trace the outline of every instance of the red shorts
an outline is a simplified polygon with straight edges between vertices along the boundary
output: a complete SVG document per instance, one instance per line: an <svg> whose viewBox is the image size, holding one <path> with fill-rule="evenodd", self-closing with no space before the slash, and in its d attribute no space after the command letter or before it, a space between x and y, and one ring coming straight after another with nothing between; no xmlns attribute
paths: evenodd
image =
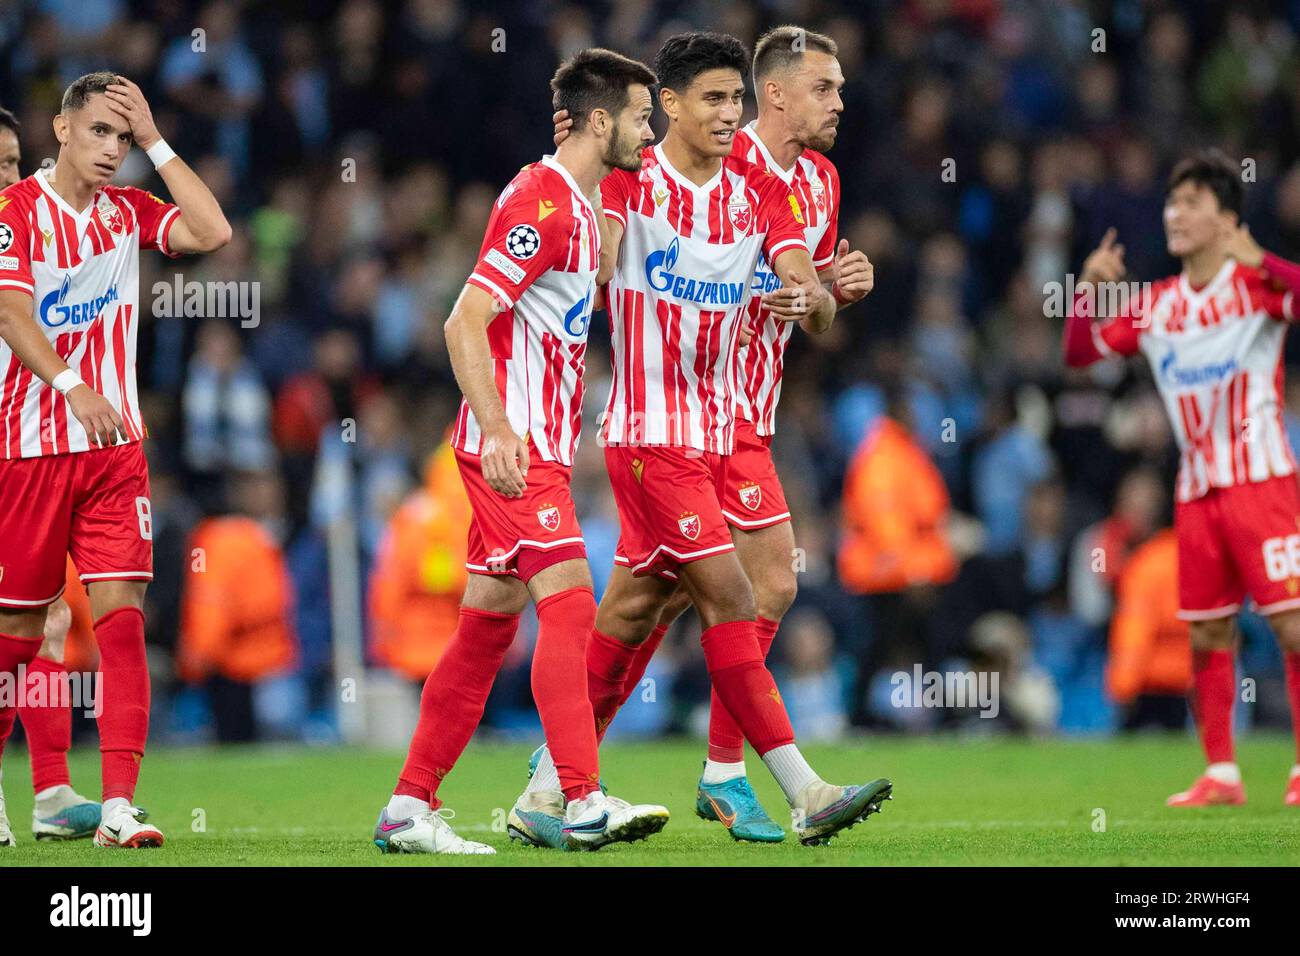
<svg viewBox="0 0 1300 956"><path fill-rule="evenodd" d="M620 535L614 563L630 567L635 575L661 574L672 579L678 566L735 549L721 504L726 488L728 456L673 446L607 446L604 453L620 520Z"/></svg>
<svg viewBox="0 0 1300 956"><path fill-rule="evenodd" d="M473 513L468 534L467 570L481 574L510 574L526 581L540 570L564 560L585 559L586 553L570 489L570 468L557 462L544 461L530 445L531 457L523 498L508 498L492 489L482 475L480 456L456 450L455 455Z"/></svg>
<svg viewBox="0 0 1300 956"><path fill-rule="evenodd" d="M727 465L725 488L722 500L722 514L731 525L743 531L753 531L790 520L790 514L770 450L772 436L759 436L754 423L741 419L736 420L734 450Z"/></svg>
<svg viewBox="0 0 1300 956"><path fill-rule="evenodd" d="M63 592L67 558L70 554L83 584L103 580L152 580L152 529L147 466L141 442L133 442L108 448L23 459L0 460L0 606L22 609L43 607L57 599Z"/></svg>
<svg viewBox="0 0 1300 956"><path fill-rule="evenodd" d="M1216 619L1236 614L1246 593L1251 594L1262 616L1300 607L1300 488L1294 475L1244 485L1214 489L1201 498L1175 505L1175 525L1178 541L1180 618L1191 621Z"/></svg>

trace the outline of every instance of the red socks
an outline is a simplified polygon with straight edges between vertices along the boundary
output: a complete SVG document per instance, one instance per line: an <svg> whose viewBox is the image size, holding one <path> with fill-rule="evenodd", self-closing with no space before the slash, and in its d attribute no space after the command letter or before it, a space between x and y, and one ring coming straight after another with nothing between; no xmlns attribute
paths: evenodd
<svg viewBox="0 0 1300 956"><path fill-rule="evenodd" d="M794 735L782 700L770 672L766 669L755 631L755 622L745 620L719 624L705 630L701 638L707 669L717 696L742 730L745 737L760 756L777 747L794 742Z"/></svg>
<svg viewBox="0 0 1300 956"><path fill-rule="evenodd" d="M1234 761L1231 716L1235 692L1235 665L1233 652L1226 650L1193 650L1194 705L1196 718L1207 760L1210 764Z"/></svg>
<svg viewBox="0 0 1300 956"><path fill-rule="evenodd" d="M31 759L34 792L39 793L47 788L70 784L67 756L71 745L72 718L66 667L60 662L38 656L28 665L27 674L40 676L39 680L46 686L45 705L36 707L19 704L18 710L27 738Z"/></svg>
<svg viewBox="0 0 1300 956"><path fill-rule="evenodd" d="M590 632L586 647L587 682L597 740L603 739L606 729L625 699L624 688L634 660L640 647L626 644L597 630L593 627Z"/></svg>
<svg viewBox="0 0 1300 956"><path fill-rule="evenodd" d="M532 692L566 800L577 800L598 789L599 773L596 732L592 704L588 694L587 644L593 632L597 607L591 588L579 587L553 594L537 603L539 631L531 668Z"/></svg>
<svg viewBox="0 0 1300 956"><path fill-rule="evenodd" d="M436 797L437 788L468 744L480 720L495 677L518 629L519 616L461 607L458 626L442 658L426 680L422 694L420 717L394 794L414 796L428 802L436 809L440 803Z"/></svg>
<svg viewBox="0 0 1300 956"><path fill-rule="evenodd" d="M40 638L26 639L0 634L0 674L12 675L14 689L19 690L17 682L18 668L30 664L36 656L42 642ZM17 707L0 705L0 756L2 756L5 743L10 735L17 712Z"/></svg>
<svg viewBox="0 0 1300 956"><path fill-rule="evenodd" d="M102 773L102 799L107 800L118 796L132 801L148 733L150 701L150 687L145 648L143 611L133 607L123 607L110 612L94 623L94 633L100 652L101 679L98 689L102 711L98 719Z"/></svg>
<svg viewBox="0 0 1300 956"><path fill-rule="evenodd" d="M715 687L711 694L708 755L709 760L721 763L738 763L744 759L744 735L735 720L722 704ZM758 617L755 622L755 632L763 659L767 658L780 623L763 617Z"/></svg>
<svg viewBox="0 0 1300 956"><path fill-rule="evenodd" d="M661 644L669 628L669 625L657 625L646 640L636 648L636 653L628 670L624 682L620 707L635 693L644 675L650 661Z"/></svg>
<svg viewBox="0 0 1300 956"><path fill-rule="evenodd" d="M1284 655L1287 688L1294 735L1296 739L1297 751L1296 763L1300 764L1300 653L1288 652Z"/></svg>

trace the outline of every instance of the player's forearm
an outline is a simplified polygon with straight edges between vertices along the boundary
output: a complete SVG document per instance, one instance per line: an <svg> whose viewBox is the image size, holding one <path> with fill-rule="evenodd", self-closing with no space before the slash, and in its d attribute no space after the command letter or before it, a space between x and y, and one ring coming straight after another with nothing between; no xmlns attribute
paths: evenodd
<svg viewBox="0 0 1300 956"><path fill-rule="evenodd" d="M465 315L457 306L445 326L446 343L455 378L480 427L486 429L508 422L504 406L496 389L491 352L486 330L486 323L479 318Z"/></svg>
<svg viewBox="0 0 1300 956"><path fill-rule="evenodd" d="M778 255L772 265L774 271L786 287L804 286L815 291L815 295L811 295L810 310L799 322L800 327L809 334L817 335L826 331L833 322L836 310L836 303L833 297L819 281L810 255L805 248L799 246L786 249Z"/></svg>
<svg viewBox="0 0 1300 956"><path fill-rule="evenodd" d="M180 212L187 227L195 242L197 252L212 252L230 242L232 230L215 196L198 175L178 156L162 164L158 170Z"/></svg>
<svg viewBox="0 0 1300 956"><path fill-rule="evenodd" d="M34 374L47 384L52 383L55 377L69 367L58 355L31 315L15 313L11 310L0 311L0 337L12 350L22 364Z"/></svg>

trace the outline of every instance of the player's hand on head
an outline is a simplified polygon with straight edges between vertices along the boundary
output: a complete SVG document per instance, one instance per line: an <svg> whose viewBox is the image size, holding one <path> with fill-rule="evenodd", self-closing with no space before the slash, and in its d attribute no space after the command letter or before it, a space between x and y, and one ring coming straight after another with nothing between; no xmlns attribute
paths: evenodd
<svg viewBox="0 0 1300 956"><path fill-rule="evenodd" d="M554 130L554 142L557 147L568 138L571 129L573 125L573 121L567 110L562 109L557 111L553 114Z"/></svg>
<svg viewBox="0 0 1300 956"><path fill-rule="evenodd" d="M851 250L847 239L841 239L836 250L834 265L834 285L839 301L846 303L857 302L870 293L874 286L874 267L864 252L857 250Z"/></svg>
<svg viewBox="0 0 1300 956"><path fill-rule="evenodd" d="M116 83L107 86L105 93L109 106L127 121L135 143L143 149L148 149L161 139L153 119L150 107L139 85L118 74Z"/></svg>
<svg viewBox="0 0 1300 956"><path fill-rule="evenodd" d="M526 476L529 466L529 452L526 442L518 437L507 423L484 430L481 462L484 478L492 489L509 498L520 498L526 489Z"/></svg>
<svg viewBox="0 0 1300 956"><path fill-rule="evenodd" d="M1100 282L1116 282L1123 278L1126 272L1124 261L1124 246L1116 241L1117 237L1117 230L1112 226L1105 233L1098 247L1089 255L1084 264L1082 281L1091 283Z"/></svg>
<svg viewBox="0 0 1300 956"><path fill-rule="evenodd" d="M86 430L90 443L102 447L115 446L119 434L124 442L129 439L120 415L108 400L83 383L74 387L67 392L67 400L70 408L76 418Z"/></svg>
<svg viewBox="0 0 1300 956"><path fill-rule="evenodd" d="M1252 267L1259 267L1263 262L1264 251L1252 236L1248 225L1242 223L1237 226L1231 234L1225 250L1228 255L1240 263Z"/></svg>

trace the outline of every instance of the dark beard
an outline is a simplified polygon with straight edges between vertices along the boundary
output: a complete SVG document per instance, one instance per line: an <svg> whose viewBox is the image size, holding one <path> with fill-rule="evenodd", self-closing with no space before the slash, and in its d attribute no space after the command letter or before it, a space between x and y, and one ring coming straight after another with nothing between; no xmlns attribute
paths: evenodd
<svg viewBox="0 0 1300 956"><path fill-rule="evenodd" d="M613 131L602 161L608 166L630 172L638 172L642 166L641 150L638 148L626 155L624 153L627 141L622 138L617 127Z"/></svg>

